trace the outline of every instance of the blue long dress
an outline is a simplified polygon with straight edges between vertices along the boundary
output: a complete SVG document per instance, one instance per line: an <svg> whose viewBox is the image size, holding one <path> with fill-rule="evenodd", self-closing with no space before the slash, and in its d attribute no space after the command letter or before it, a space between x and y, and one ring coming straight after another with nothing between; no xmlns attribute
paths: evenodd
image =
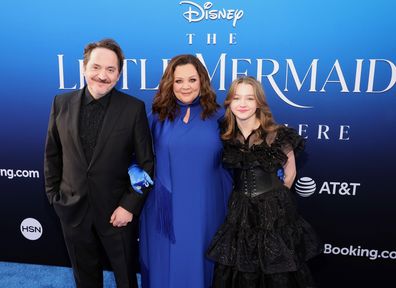
<svg viewBox="0 0 396 288"><path fill-rule="evenodd" d="M205 257L205 253L214 234L225 218L227 202L231 188L231 177L221 164L222 145L219 134L219 119L223 116L223 111L218 111L212 117L202 120L200 115L202 110L198 97L191 105L184 105L179 101L181 111L174 121L159 121L155 114L150 116L156 160L155 182L153 190L149 194L140 217L140 249L142 280L142 288L207 288L211 287L214 263ZM183 123L183 117L190 106L190 117L188 123Z"/></svg>

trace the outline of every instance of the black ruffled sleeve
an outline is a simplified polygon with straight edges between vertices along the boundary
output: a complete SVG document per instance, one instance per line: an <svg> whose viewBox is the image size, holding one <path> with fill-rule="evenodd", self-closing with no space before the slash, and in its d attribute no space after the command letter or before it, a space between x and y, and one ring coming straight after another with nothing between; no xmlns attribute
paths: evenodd
<svg viewBox="0 0 396 288"><path fill-rule="evenodd" d="M241 148L242 145L237 142L237 141L228 140L223 142L223 150L222 161L227 168L240 168L244 165L241 163L245 160L242 153Z"/></svg>
<svg viewBox="0 0 396 288"><path fill-rule="evenodd" d="M274 139L274 144L280 147L282 151L286 154L292 150L293 150L296 156L305 149L305 139L300 136L295 129L284 126L280 126L277 131L277 135L275 141Z"/></svg>

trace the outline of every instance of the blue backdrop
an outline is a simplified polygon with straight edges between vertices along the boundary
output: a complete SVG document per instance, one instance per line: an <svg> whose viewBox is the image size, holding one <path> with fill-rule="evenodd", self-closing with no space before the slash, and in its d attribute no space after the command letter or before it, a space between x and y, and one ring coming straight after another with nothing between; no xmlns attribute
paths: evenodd
<svg viewBox="0 0 396 288"><path fill-rule="evenodd" d="M83 84L81 74L83 48L87 43L107 37L114 38L123 48L127 61L118 88L144 100L149 110L160 78L168 60L177 54L186 53L196 54L206 65L221 104L232 80L239 75L252 75L261 80L277 121L296 128L308 140L307 153L299 162L299 169L295 187L301 212L314 225L324 242L324 255L310 263L320 287L390 287L396 266L395 196L392 179L395 161L396 103L396 39L394 17L396 2L380 0L374 1L291 1L169 1L134 1L130 0L108 1L30 1L16 0L2 3L0 11L1 38L0 147L0 202L1 230L0 261L9 261L63 265L69 265L57 217L47 203L43 187L43 150L50 107L53 97L57 94L80 88Z"/></svg>

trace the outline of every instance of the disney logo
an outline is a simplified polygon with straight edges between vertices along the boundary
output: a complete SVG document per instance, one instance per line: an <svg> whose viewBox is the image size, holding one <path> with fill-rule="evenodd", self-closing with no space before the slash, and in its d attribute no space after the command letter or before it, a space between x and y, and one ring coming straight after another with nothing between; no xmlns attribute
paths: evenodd
<svg viewBox="0 0 396 288"><path fill-rule="evenodd" d="M219 20L223 19L228 20L232 20L233 26L234 27L236 26L236 22L243 17L245 11L237 9L211 9L214 3L208 2L204 3L203 7L195 2L189 1L182 1L178 3L181 5L185 4L189 5L188 10L183 13L183 17L188 20L189 23L194 22L198 22L202 20Z"/></svg>

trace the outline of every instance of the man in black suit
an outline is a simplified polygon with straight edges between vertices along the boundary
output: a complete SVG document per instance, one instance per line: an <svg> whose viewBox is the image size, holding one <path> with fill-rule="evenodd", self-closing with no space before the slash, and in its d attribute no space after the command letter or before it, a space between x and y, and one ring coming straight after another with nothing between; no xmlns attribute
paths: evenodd
<svg viewBox="0 0 396 288"><path fill-rule="evenodd" d="M48 198L60 219L66 244L71 261L77 287L103 287L102 269L99 252L102 246L110 261L118 287L137 287L135 266L136 254L135 248L137 224L136 216L140 211L149 189L143 187L139 193L132 189L127 171L133 160L151 176L153 171L153 161L152 142L144 105L142 101L114 89L122 70L124 56L120 47L114 40L105 39L98 42L88 44L84 51L84 74L87 86L80 90L56 96L53 102L49 122L45 150L45 187Z"/></svg>

